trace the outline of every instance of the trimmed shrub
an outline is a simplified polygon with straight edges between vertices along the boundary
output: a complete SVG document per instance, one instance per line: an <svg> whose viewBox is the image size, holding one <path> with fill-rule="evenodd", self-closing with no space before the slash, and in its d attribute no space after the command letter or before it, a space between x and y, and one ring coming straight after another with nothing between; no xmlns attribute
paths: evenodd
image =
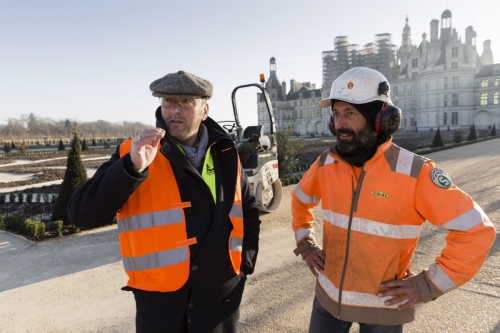
<svg viewBox="0 0 500 333"><path fill-rule="evenodd" d="M24 221L24 232L28 237L32 237L36 240L40 240L44 239L45 235L45 231L46 227L44 223L40 221L32 220L28 220Z"/></svg>
<svg viewBox="0 0 500 333"><path fill-rule="evenodd" d="M80 228L76 227L77 226L72 225L70 231L72 234L79 233L81 231Z"/></svg>
<svg viewBox="0 0 500 333"><path fill-rule="evenodd" d="M0 194L0 204L5 204L6 202L6 198L4 194Z"/></svg>
<svg viewBox="0 0 500 333"><path fill-rule="evenodd" d="M28 203L32 203L33 201L33 193L30 192L26 194L26 202Z"/></svg>
<svg viewBox="0 0 500 333"><path fill-rule="evenodd" d="M55 203L57 201L58 195L54 195L56 194L52 195L53 196L49 197L48 201L50 201L50 203Z"/></svg>
<svg viewBox="0 0 500 333"><path fill-rule="evenodd" d="M6 143L4 143L3 151L4 149L5 153L9 153L11 150L12 149L10 144Z"/></svg>
<svg viewBox="0 0 500 333"><path fill-rule="evenodd" d="M0 228L5 228L5 217L4 215L0 215Z"/></svg>
<svg viewBox="0 0 500 333"><path fill-rule="evenodd" d="M6 230L7 229L16 232L23 232L24 228L24 220L21 216L13 215L7 215L4 220Z"/></svg>
<svg viewBox="0 0 500 333"><path fill-rule="evenodd" d="M495 123L492 128L490 134L489 132L489 136L497 136L496 125Z"/></svg>
<svg viewBox="0 0 500 333"><path fill-rule="evenodd" d="M475 125L473 124L470 128L470 132L466 140L469 141L477 140L477 137L475 129Z"/></svg>
<svg viewBox="0 0 500 333"><path fill-rule="evenodd" d="M20 147L20 154L22 155L26 155L27 151L27 146L25 142L23 140Z"/></svg>
<svg viewBox="0 0 500 333"><path fill-rule="evenodd" d="M83 139L82 146L81 150L84 151L88 151L89 149L86 139Z"/></svg>
<svg viewBox="0 0 500 333"><path fill-rule="evenodd" d="M70 223L67 213L67 207L70 197L78 186L82 183L87 180L87 173L80 155L80 146L75 124L73 131L73 139L71 143L71 148L68 154L67 163L64 179L60 187L59 194L55 203L52 219L55 220L61 220L66 224Z"/></svg>
<svg viewBox="0 0 500 333"><path fill-rule="evenodd" d="M431 148L435 148L444 146L444 144L441 137L440 133L440 129L438 128L434 137L433 141L430 146Z"/></svg>
<svg viewBox="0 0 500 333"><path fill-rule="evenodd" d="M53 222L55 227L55 232L57 237L61 237L62 235L63 225L63 221L59 220Z"/></svg>
<svg viewBox="0 0 500 333"><path fill-rule="evenodd" d="M295 141L290 140L290 136L291 134L289 130L277 132L276 136L278 157L278 161L279 173L282 177L293 172L297 163L298 163L298 159L295 157L300 149L303 147L303 143L299 143Z"/></svg>
<svg viewBox="0 0 500 333"><path fill-rule="evenodd" d="M463 134L462 130L458 129L457 129L453 131L453 139L455 143L460 143L462 140Z"/></svg>
<svg viewBox="0 0 500 333"><path fill-rule="evenodd" d="M60 139L58 147L58 151L64 151L66 150L64 145L62 141L62 139Z"/></svg>

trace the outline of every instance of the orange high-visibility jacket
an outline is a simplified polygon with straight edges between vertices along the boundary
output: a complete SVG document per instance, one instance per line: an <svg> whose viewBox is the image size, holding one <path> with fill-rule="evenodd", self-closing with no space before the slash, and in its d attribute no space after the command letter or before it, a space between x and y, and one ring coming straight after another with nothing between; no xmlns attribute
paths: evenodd
<svg viewBox="0 0 500 333"><path fill-rule="evenodd" d="M189 276L190 260L189 245L196 243L196 239L187 239L186 224L183 209L191 207L190 202L182 202L175 177L169 161L159 152L149 167L148 177L133 193L117 214L119 239L125 271L129 277L128 286L142 290L164 292L177 290L185 284ZM243 238L243 217L241 195L241 170L238 166L238 175L233 205L229 215L233 228L230 234L228 245L228 250L235 273L238 274L240 269ZM128 153L131 147L131 139L120 144L120 157Z"/></svg>
<svg viewBox="0 0 500 333"><path fill-rule="evenodd" d="M304 175L292 194L293 228L297 243L314 240L314 233L312 209L321 201L323 212L323 250L326 255L324 274L318 274L316 294L321 305L334 316L345 321L384 325L395 325L413 321L414 309L397 311L398 304L386 307L383 302L394 297L378 298L381 282L404 278L419 237L423 223L427 221L449 232L446 238L447 245L421 277L426 280L433 295L419 295L426 301L433 299L464 284L475 275L485 260L495 237L494 227L484 212L468 195L452 184L451 179L431 161L407 151L387 141L379 147L375 155L365 163L358 180L351 165L338 157L332 150L322 154Z"/></svg>

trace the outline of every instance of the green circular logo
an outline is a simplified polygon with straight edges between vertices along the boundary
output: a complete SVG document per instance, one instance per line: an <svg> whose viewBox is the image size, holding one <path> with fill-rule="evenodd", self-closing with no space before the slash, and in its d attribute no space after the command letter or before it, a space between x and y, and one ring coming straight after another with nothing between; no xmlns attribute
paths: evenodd
<svg viewBox="0 0 500 333"><path fill-rule="evenodd" d="M433 182L433 183L442 188L447 188L451 187L452 183L451 177L445 172L441 169L437 168L434 168L431 172L431 178Z"/></svg>

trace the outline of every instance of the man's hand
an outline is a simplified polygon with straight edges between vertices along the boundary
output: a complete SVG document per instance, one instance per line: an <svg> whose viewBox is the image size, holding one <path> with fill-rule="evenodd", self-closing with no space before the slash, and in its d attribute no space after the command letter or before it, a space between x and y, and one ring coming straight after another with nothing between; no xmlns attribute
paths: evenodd
<svg viewBox="0 0 500 333"><path fill-rule="evenodd" d="M423 302L413 286L411 280L415 275L409 267L406 271L407 274L405 278L398 280L394 280L385 282L380 285L380 288L391 288L389 289L378 293L377 296L381 297L388 296L399 296L383 302L386 305L390 305L406 301L398 307L398 311L399 310L410 308L419 303Z"/></svg>
<svg viewBox="0 0 500 333"><path fill-rule="evenodd" d="M310 270L313 275L314 275L317 279L318 275L317 271L324 273L325 257L323 250L318 248L314 250L304 259Z"/></svg>
<svg viewBox="0 0 500 333"><path fill-rule="evenodd" d="M151 164L154 159L156 155L159 142L165 135L165 131L160 128L152 128L145 130L135 137L132 141L132 146L130 152L130 156L133 163L136 169L141 172L147 168Z"/></svg>

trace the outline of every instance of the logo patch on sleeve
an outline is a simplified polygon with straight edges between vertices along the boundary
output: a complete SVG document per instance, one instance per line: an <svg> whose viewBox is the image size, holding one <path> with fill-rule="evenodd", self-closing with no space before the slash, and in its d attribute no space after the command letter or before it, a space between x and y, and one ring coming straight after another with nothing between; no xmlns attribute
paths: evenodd
<svg viewBox="0 0 500 333"><path fill-rule="evenodd" d="M433 182L437 186L445 189L451 187L452 183L451 177L445 172L441 169L439 168L435 168L431 171L430 175Z"/></svg>

